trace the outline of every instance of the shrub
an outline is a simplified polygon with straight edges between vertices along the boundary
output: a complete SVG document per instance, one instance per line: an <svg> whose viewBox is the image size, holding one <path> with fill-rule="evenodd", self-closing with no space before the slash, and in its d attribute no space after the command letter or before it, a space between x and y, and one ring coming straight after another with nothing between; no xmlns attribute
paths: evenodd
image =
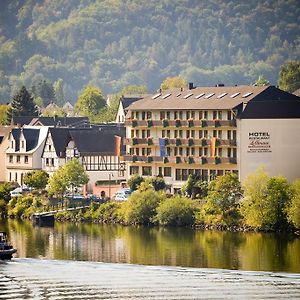
<svg viewBox="0 0 300 300"><path fill-rule="evenodd" d="M128 200L122 205L121 212L125 223L130 224L149 224L153 222L153 218L156 214L156 210L161 200L165 197L163 193L155 191L153 187L150 183L142 183L140 189L131 194Z"/></svg>
<svg viewBox="0 0 300 300"><path fill-rule="evenodd" d="M130 189L134 191L137 190L140 185L144 180L140 175L136 174L133 175L129 178L127 182L129 187L130 187Z"/></svg>
<svg viewBox="0 0 300 300"><path fill-rule="evenodd" d="M291 201L286 205L286 209L288 220L298 229L300 229L300 179L299 179L294 182L293 183L291 187Z"/></svg>
<svg viewBox="0 0 300 300"><path fill-rule="evenodd" d="M100 205L98 209L96 210L92 216L93 218L106 223L116 222L121 221L120 212L120 208L122 205L121 203L113 202L107 202L105 203Z"/></svg>
<svg viewBox="0 0 300 300"><path fill-rule="evenodd" d="M156 219L161 225L184 226L193 224L195 219L195 215L197 208L193 200L177 195L177 196L170 198L165 200L160 203L156 210L157 212Z"/></svg>
<svg viewBox="0 0 300 300"><path fill-rule="evenodd" d="M274 230L287 225L287 218L285 208L290 201L289 186L286 179L282 177L270 177L265 173L264 169L260 168L255 173L248 176L244 183L245 196L241 202L240 207L240 211L244 219L244 223L254 228L266 230Z"/></svg>

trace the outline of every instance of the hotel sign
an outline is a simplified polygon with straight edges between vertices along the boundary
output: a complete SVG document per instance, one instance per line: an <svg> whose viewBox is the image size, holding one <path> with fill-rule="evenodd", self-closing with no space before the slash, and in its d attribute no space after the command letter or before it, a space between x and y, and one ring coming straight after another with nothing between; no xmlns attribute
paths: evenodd
<svg viewBox="0 0 300 300"><path fill-rule="evenodd" d="M270 133L268 132L249 132L248 135L248 147L247 152L250 153L268 153L272 152L271 150L270 137Z"/></svg>

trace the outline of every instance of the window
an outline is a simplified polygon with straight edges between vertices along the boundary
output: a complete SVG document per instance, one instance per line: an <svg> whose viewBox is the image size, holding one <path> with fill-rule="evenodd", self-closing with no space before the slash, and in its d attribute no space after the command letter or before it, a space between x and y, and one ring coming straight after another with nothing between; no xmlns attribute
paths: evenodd
<svg viewBox="0 0 300 300"><path fill-rule="evenodd" d="M237 149L235 148L233 148L233 158L236 158L237 156Z"/></svg>
<svg viewBox="0 0 300 300"><path fill-rule="evenodd" d="M182 98L186 99L193 95L193 93L189 93Z"/></svg>
<svg viewBox="0 0 300 300"><path fill-rule="evenodd" d="M164 167L164 176L167 177L171 177L171 167Z"/></svg>
<svg viewBox="0 0 300 300"><path fill-rule="evenodd" d="M10 171L9 173L9 180L11 183L12 179L12 175Z"/></svg>
<svg viewBox="0 0 300 300"><path fill-rule="evenodd" d="M179 119L182 120L183 118L183 112L181 111L179 111Z"/></svg>
<svg viewBox="0 0 300 300"><path fill-rule="evenodd" d="M217 130L213 130L213 137L215 137L216 139L217 135Z"/></svg>
<svg viewBox="0 0 300 300"><path fill-rule="evenodd" d="M227 111L227 120L232 120L232 112L231 111Z"/></svg>
<svg viewBox="0 0 300 300"><path fill-rule="evenodd" d="M167 156L171 156L171 148L169 147L166 148L167 152Z"/></svg>
<svg viewBox="0 0 300 300"><path fill-rule="evenodd" d="M183 136L183 131L181 130L179 130L179 137L182 138Z"/></svg>
<svg viewBox="0 0 300 300"><path fill-rule="evenodd" d="M20 157L21 156L17 155L17 161L16 159L17 163L20 163Z"/></svg>
<svg viewBox="0 0 300 300"><path fill-rule="evenodd" d="M25 156L24 159L24 163L27 164L28 162L28 156Z"/></svg>
<svg viewBox="0 0 300 300"><path fill-rule="evenodd" d="M54 158L51 158L51 165L54 166Z"/></svg>
<svg viewBox="0 0 300 300"><path fill-rule="evenodd" d="M166 94L160 98L165 99L171 95L171 93L168 93Z"/></svg>
<svg viewBox="0 0 300 300"><path fill-rule="evenodd" d="M199 130L199 138L200 140L203 136L203 131L201 130Z"/></svg>
<svg viewBox="0 0 300 300"><path fill-rule="evenodd" d="M229 129L227 132L227 139L230 140L231 138L231 131Z"/></svg>
<svg viewBox="0 0 300 300"><path fill-rule="evenodd" d="M240 94L240 92L238 92L233 94L229 97L234 98Z"/></svg>
<svg viewBox="0 0 300 300"><path fill-rule="evenodd" d="M205 93L201 93L197 95L196 94L195 99L199 99L200 98L204 95L205 95Z"/></svg>
<svg viewBox="0 0 300 300"><path fill-rule="evenodd" d="M178 112L176 111L174 111L174 119L178 119Z"/></svg>
<svg viewBox="0 0 300 300"><path fill-rule="evenodd" d="M170 112L168 110L166 114L168 115L166 116L169 121L170 117Z"/></svg>
<svg viewBox="0 0 300 300"><path fill-rule="evenodd" d="M11 141L11 148L14 148L14 143L15 142Z"/></svg>
<svg viewBox="0 0 300 300"><path fill-rule="evenodd" d="M186 114L186 119L190 119L190 111L187 111Z"/></svg>
<svg viewBox="0 0 300 300"><path fill-rule="evenodd" d="M147 137L150 137L150 130L147 130Z"/></svg>
<svg viewBox="0 0 300 300"><path fill-rule="evenodd" d="M9 155L9 163L13 163L13 155Z"/></svg>
<svg viewBox="0 0 300 300"><path fill-rule="evenodd" d="M199 119L200 121L203 117L203 112L201 111L199 111Z"/></svg>
<svg viewBox="0 0 300 300"><path fill-rule="evenodd" d="M193 148L195 147L191 148L191 156L194 156L195 154L195 148Z"/></svg>
<svg viewBox="0 0 300 300"><path fill-rule="evenodd" d="M15 172L15 182L17 182L18 176L17 172L16 174Z"/></svg>
<svg viewBox="0 0 300 300"><path fill-rule="evenodd" d="M230 159L232 151L231 148L228 148L227 151L227 157L229 157Z"/></svg>
<svg viewBox="0 0 300 300"><path fill-rule="evenodd" d="M182 156L183 154L183 148L181 147L179 147L179 155Z"/></svg>
<svg viewBox="0 0 300 300"><path fill-rule="evenodd" d="M190 154L190 149L188 148L186 148L186 156L189 156Z"/></svg>
<svg viewBox="0 0 300 300"><path fill-rule="evenodd" d="M217 170L217 176L221 176L225 173L224 172L223 170Z"/></svg>
<svg viewBox="0 0 300 300"><path fill-rule="evenodd" d="M142 175L145 176L152 176L152 167L148 166L143 166L142 169Z"/></svg>
<svg viewBox="0 0 300 300"><path fill-rule="evenodd" d="M21 143L21 147L23 150L24 146L24 141L22 139Z"/></svg>
<svg viewBox="0 0 300 300"><path fill-rule="evenodd" d="M165 112L164 111L160 111L160 120L166 119L165 118Z"/></svg>
<svg viewBox="0 0 300 300"><path fill-rule="evenodd" d="M221 120L222 120L222 111L218 111L218 119Z"/></svg>
<svg viewBox="0 0 300 300"><path fill-rule="evenodd" d="M207 95L203 98L208 99L214 95L216 93L211 93Z"/></svg>
<svg viewBox="0 0 300 300"><path fill-rule="evenodd" d="M162 130L162 138L166 137L165 132L165 130Z"/></svg>
<svg viewBox="0 0 300 300"><path fill-rule="evenodd" d="M246 98L252 94L254 93L251 92L249 92L245 94L241 97Z"/></svg>
<svg viewBox="0 0 300 300"><path fill-rule="evenodd" d="M49 158L46 158L46 166L50 165L49 164Z"/></svg>
<svg viewBox="0 0 300 300"><path fill-rule="evenodd" d="M205 120L208 119L208 111L204 111L204 118Z"/></svg>
<svg viewBox="0 0 300 300"><path fill-rule="evenodd" d="M203 152L203 148L201 146L199 149L199 156L201 157Z"/></svg>
<svg viewBox="0 0 300 300"><path fill-rule="evenodd" d="M233 134L233 139L236 140L236 131L234 129Z"/></svg>
<svg viewBox="0 0 300 300"><path fill-rule="evenodd" d="M214 120L218 118L218 112L217 111L213 111L213 118Z"/></svg>
<svg viewBox="0 0 300 300"><path fill-rule="evenodd" d="M130 166L130 175L138 174L139 172L139 166Z"/></svg>
<svg viewBox="0 0 300 300"><path fill-rule="evenodd" d="M151 119L152 117L152 113L149 111L147 111L146 116L147 114L147 119Z"/></svg>
<svg viewBox="0 0 300 300"><path fill-rule="evenodd" d="M222 130L219 130L218 133L218 138L222 139Z"/></svg>
<svg viewBox="0 0 300 300"><path fill-rule="evenodd" d="M216 98L220 99L226 95L228 94L226 92L221 94Z"/></svg>

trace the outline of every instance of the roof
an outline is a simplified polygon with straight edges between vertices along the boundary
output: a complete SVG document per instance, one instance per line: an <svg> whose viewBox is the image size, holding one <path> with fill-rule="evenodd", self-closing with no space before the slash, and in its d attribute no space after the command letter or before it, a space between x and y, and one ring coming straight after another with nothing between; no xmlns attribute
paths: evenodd
<svg viewBox="0 0 300 300"><path fill-rule="evenodd" d="M89 131L88 134L84 131L78 130L70 131L71 138L74 142L78 151L82 155L88 155L97 153L102 154L114 155L116 147L116 139L114 134L104 133L100 131L94 130Z"/></svg>
<svg viewBox="0 0 300 300"><path fill-rule="evenodd" d="M125 110L133 103L146 97L150 95L125 95L123 96L122 96L121 100L124 111Z"/></svg>
<svg viewBox="0 0 300 300"><path fill-rule="evenodd" d="M13 137L16 142L16 151L19 151L19 143L22 131L26 142L26 151L30 151L35 148L38 144L39 139L40 129L19 128L18 128L14 128L11 132Z"/></svg>
<svg viewBox="0 0 300 300"><path fill-rule="evenodd" d="M23 132L24 137L26 141L26 151L29 151L33 149L37 146L39 138L40 130L38 129L30 129L24 128L23 130L21 129Z"/></svg>
<svg viewBox="0 0 300 300"><path fill-rule="evenodd" d="M37 118L34 116L12 116L11 123L13 125L21 125L19 126L27 125L31 122L33 118Z"/></svg>
<svg viewBox="0 0 300 300"><path fill-rule="evenodd" d="M188 90L176 89L160 92L154 95L135 102L128 109L137 111L144 110L193 110L197 109L204 110L224 110L238 108L243 104L247 104L245 111L238 116L241 118L300 118L300 113L299 106L300 98L294 95L281 90L273 86L235 86L231 87L221 86L215 87L200 87Z"/></svg>
<svg viewBox="0 0 300 300"><path fill-rule="evenodd" d="M111 123L107 124L100 124L94 125L88 128L65 128L59 127L53 128L49 128L49 133L52 139L56 154L59 157L65 157L66 153L66 147L70 140L73 140L79 152L84 155L96 153L103 154L114 154L116 145L115 144L115 135L125 137L125 127L118 124Z"/></svg>
<svg viewBox="0 0 300 300"><path fill-rule="evenodd" d="M32 120L29 125L35 125L54 126L78 126L84 124L89 123L89 121L88 117L40 117L32 119Z"/></svg>
<svg viewBox="0 0 300 300"><path fill-rule="evenodd" d="M51 136L56 154L59 157L65 158L65 152L67 144L70 138L69 129L67 128L49 128L49 132L51 135Z"/></svg>
<svg viewBox="0 0 300 300"><path fill-rule="evenodd" d="M177 110L184 109L182 110L195 109L232 109L245 101L248 102L269 87L263 86L232 86L234 87L221 86L217 87L200 87L189 90L175 89L162 92L135 102L129 107L129 110Z"/></svg>

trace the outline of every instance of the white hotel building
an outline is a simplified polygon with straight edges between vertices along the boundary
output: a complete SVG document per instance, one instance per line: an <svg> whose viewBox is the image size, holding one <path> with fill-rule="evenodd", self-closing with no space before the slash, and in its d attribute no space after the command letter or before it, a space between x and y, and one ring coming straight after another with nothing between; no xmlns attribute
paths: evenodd
<svg viewBox="0 0 300 300"><path fill-rule="evenodd" d="M242 86L226 87L222 85L215 87L200 87L194 88L191 83L188 89L176 89L158 93L135 102L129 106L125 122L126 130L126 154L124 158L127 164L128 176L137 173L143 176L151 176L162 175L173 190L179 189L187 179L189 174L197 174L205 180L209 180L227 171L237 173L241 181L259 166L264 165L267 172L271 175L284 175L291 181L300 177L300 98L296 96L285 92L273 86Z"/></svg>

